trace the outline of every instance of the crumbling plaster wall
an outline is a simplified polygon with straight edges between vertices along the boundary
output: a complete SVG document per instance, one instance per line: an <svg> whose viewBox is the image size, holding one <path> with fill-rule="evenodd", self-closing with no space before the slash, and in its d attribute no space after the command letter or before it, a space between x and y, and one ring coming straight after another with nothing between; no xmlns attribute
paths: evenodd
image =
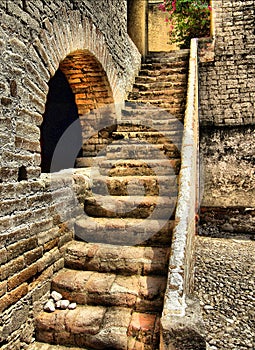
<svg viewBox="0 0 255 350"><path fill-rule="evenodd" d="M75 206L75 194L81 201L89 192L89 181L85 176L77 175L67 177L55 176L52 181L50 174L41 174L40 164L41 160L40 131L48 90L48 82L66 56L77 50L87 50L98 60L104 69L116 104L122 102L134 79L140 64L140 55L127 34L126 0L104 0L100 1L88 0L11 0L1 0L0 5L0 158L0 190L1 196L0 239L0 347L4 350L24 349L32 340L34 328L33 323L34 315L41 310L43 301L47 298L50 288L50 280L53 273L63 267L64 244L73 238L73 220L79 212L79 207Z"/></svg>
<svg viewBox="0 0 255 350"><path fill-rule="evenodd" d="M202 206L238 206L247 207L254 206L254 170L255 136L254 130L255 120L254 108L255 104L255 57L254 53L255 47L255 33L254 29L255 13L255 0L236 1L212 0L214 15L215 35L213 55L204 55L201 59L199 70L200 78L200 95L201 111L200 115L201 133L201 162L203 166L203 173L201 180L204 186ZM213 59L206 60L209 56Z"/></svg>

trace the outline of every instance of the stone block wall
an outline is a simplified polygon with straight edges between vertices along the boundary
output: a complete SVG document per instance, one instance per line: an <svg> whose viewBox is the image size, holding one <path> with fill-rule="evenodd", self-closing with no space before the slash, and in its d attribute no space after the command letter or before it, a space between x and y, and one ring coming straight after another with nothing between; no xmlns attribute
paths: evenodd
<svg viewBox="0 0 255 350"><path fill-rule="evenodd" d="M218 0L214 0L212 3L214 14L215 35L214 52L214 59L210 62L204 62L200 64L200 89L201 111L201 125L208 125L229 126L234 125L246 125L255 124L255 82L254 78L255 70L254 66L255 58L254 52L255 46L255 34L254 30L255 12L255 0L250 0L240 1L234 0L230 1Z"/></svg>
<svg viewBox="0 0 255 350"><path fill-rule="evenodd" d="M236 1L212 0L214 23L214 39L212 43L204 41L201 45L201 51L199 72L200 76L200 114L201 136L201 163L203 167L202 179L203 191L202 206L230 207L235 206L247 207L254 206L254 175L253 171L254 163L255 90L255 64L255 34L254 30L255 12L255 0Z"/></svg>
<svg viewBox="0 0 255 350"><path fill-rule="evenodd" d="M49 295L51 275L63 267L64 245L73 238L73 220L80 212L79 201L83 201L89 191L89 181L85 176L77 174L52 177L48 174L41 174L41 158L40 127L43 121L48 90L48 83L58 69L61 63L68 55L78 51L87 52L99 62L103 70L102 76L107 79L109 89L105 92L116 105L122 102L133 81L140 64L140 55L127 34L126 0L106 0L101 1L87 0L48 0L15 0L11 1L0 1L0 75L0 193L1 198L0 235L0 346L3 350L25 349L32 339L34 330L33 321L35 314L41 310L44 301ZM94 90L94 100L98 91Z"/></svg>

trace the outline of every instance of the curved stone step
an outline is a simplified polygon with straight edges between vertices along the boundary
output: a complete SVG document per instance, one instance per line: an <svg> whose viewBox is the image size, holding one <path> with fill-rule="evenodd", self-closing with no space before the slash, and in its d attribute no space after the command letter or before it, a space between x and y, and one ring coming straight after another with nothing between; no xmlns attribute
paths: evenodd
<svg viewBox="0 0 255 350"><path fill-rule="evenodd" d="M76 237L85 242L92 243L101 243L119 245L137 245L166 246L171 246L172 234L174 224L174 220L168 220L152 219L148 218L144 219L136 219L130 218L126 219L112 218L93 218L83 216L75 222L75 231Z"/></svg>
<svg viewBox="0 0 255 350"><path fill-rule="evenodd" d="M101 176L93 178L92 188L92 192L98 194L108 194L112 196L142 195L147 196L158 196L160 192L162 193L166 193L166 190L168 195L175 195L178 188L178 177L174 176L125 176L117 177Z"/></svg>
<svg viewBox="0 0 255 350"><path fill-rule="evenodd" d="M98 194L91 197L86 198L84 205L84 209L87 215L94 217L117 218L140 218L140 219L149 217L154 211L157 207L157 219L169 219L174 211L176 205L177 199L177 193L173 196L167 196L167 192L162 196L116 196L102 195Z"/></svg>
<svg viewBox="0 0 255 350"><path fill-rule="evenodd" d="M133 313L131 309L116 307L108 308L101 306L80 306L73 310L58 310L53 313L40 313L36 319L36 337L38 341L68 346L73 346L98 350L125 350L142 349L153 350L157 348L159 344L159 318L157 314Z"/></svg>
<svg viewBox="0 0 255 350"><path fill-rule="evenodd" d="M151 247L147 246L143 247L125 246L119 246L107 244L98 244L75 241L77 242L72 242L67 245L65 256L65 266L77 270L97 271L100 272L115 273L127 275L137 274L138 275L148 275L155 274L162 275L167 274L170 248L168 247Z"/></svg>
<svg viewBox="0 0 255 350"><path fill-rule="evenodd" d="M129 276L98 272L86 271L79 271L67 269L63 269L53 277L52 284L52 289L62 294L63 298L81 305L96 305L109 306L128 307L140 312L160 312L163 305L163 301L166 284L166 276L149 276L133 275Z"/></svg>

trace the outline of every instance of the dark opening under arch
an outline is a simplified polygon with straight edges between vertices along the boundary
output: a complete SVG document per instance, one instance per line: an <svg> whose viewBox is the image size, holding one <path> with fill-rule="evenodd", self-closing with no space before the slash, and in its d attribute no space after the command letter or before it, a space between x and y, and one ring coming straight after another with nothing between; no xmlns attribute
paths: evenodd
<svg viewBox="0 0 255 350"><path fill-rule="evenodd" d="M61 137L66 130L75 120L79 119L78 109L75 101L75 97L64 73L59 68L48 83L49 87L45 111L43 118L43 122L41 126L41 172L51 172L51 164L54 151ZM54 172L65 168L64 162L61 162L57 170L54 166ZM77 134L77 138L79 138L82 145L82 141L81 130Z"/></svg>

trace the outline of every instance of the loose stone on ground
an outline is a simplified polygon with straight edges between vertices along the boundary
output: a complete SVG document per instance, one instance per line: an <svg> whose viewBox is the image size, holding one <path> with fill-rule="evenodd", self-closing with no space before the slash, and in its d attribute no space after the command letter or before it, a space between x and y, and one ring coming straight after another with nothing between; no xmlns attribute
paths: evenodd
<svg viewBox="0 0 255 350"><path fill-rule="evenodd" d="M196 262L195 285L195 291L200 300L204 320L206 329L207 341L211 350L255 350L255 295L254 291L255 273L255 242L244 238L224 239L197 236L196 241Z"/></svg>

